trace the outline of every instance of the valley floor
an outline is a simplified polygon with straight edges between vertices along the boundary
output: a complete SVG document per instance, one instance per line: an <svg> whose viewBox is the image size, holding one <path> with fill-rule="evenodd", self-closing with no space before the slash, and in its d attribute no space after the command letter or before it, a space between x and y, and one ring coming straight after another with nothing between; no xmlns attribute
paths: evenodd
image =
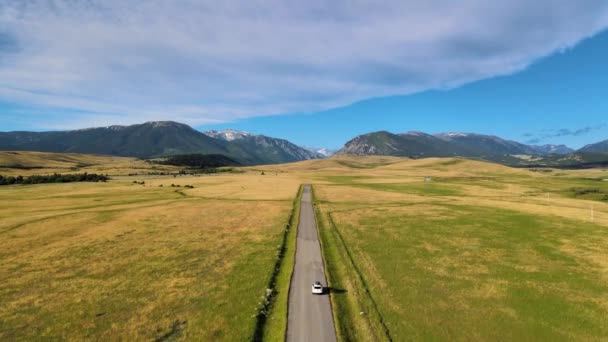
<svg viewBox="0 0 608 342"><path fill-rule="evenodd" d="M116 177L108 183L81 183L4 186L0 188L0 313L0 340L33 340L43 338L67 340L159 340L180 338L186 340L248 340L256 330L256 319L270 276L299 184L291 180L266 179L256 175L246 177ZM277 185L282 189L271 193L266 190ZM133 180L146 183L134 185Z"/></svg>
<svg viewBox="0 0 608 342"><path fill-rule="evenodd" d="M116 171L109 183L77 183L1 186L0 200L0 340L28 340L40 338L79 340L249 340L255 334L261 305L278 256L299 184L313 183L314 198L337 333L340 340L601 340L608 335L608 186L606 169L539 172L459 159L429 159L411 160L387 157L342 157L279 165L244 168L240 172L201 176L129 176L129 165L137 164L140 172L150 172L149 165L126 159L114 160ZM279 274L277 304L271 309L265 339L281 341L285 322L285 295L292 264L286 264ZM89 160L89 170L112 170L99 160ZM53 166L69 170L76 161ZM290 249L284 260L294 262Z"/></svg>
<svg viewBox="0 0 608 342"><path fill-rule="evenodd" d="M560 340L601 341L608 335L608 204L604 196L608 189L602 177L582 172L567 174L538 174L525 170L513 170L492 165L459 160L419 160L353 171L347 175L321 177L315 191L332 287L343 289L332 296L343 340ZM597 189L586 194L580 189Z"/></svg>

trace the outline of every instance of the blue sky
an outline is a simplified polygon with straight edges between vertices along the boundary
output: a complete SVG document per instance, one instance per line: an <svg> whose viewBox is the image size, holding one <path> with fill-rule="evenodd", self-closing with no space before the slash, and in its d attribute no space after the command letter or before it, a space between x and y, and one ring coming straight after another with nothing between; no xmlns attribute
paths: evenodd
<svg viewBox="0 0 608 342"><path fill-rule="evenodd" d="M316 113L252 118L232 123L200 126L199 129L237 129L273 136L281 136L300 144L337 148L356 135L378 130L385 130L397 133L413 130L435 133L451 131L472 132L495 135L514 140L534 144L564 144L576 148L608 138L608 33L604 32L582 42L574 48L539 60L525 70L515 74L479 81L450 90L430 91L404 96L385 97L358 102L353 105Z"/></svg>
<svg viewBox="0 0 608 342"><path fill-rule="evenodd" d="M300 145L335 148L359 134L377 130L400 132L415 130L429 132L460 131L486 133L531 143L563 143L575 147L608 138L604 86L607 82L608 29L608 3L604 0L563 1L545 0L514 0L505 2L434 0L334 1L236 0L149 0L144 2L116 0L0 0L0 131L21 130L59 130L163 120L179 121L200 129L234 128L288 139Z"/></svg>

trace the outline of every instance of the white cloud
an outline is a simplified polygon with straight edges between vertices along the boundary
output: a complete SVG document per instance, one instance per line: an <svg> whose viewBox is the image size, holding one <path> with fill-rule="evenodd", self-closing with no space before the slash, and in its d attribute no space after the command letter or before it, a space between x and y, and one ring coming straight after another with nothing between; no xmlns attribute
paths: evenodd
<svg viewBox="0 0 608 342"><path fill-rule="evenodd" d="M81 111L78 121L70 120L71 124L90 125L107 119L130 123L154 119L172 119L192 124L233 120L250 116L325 109L372 97L408 93L429 89L457 86L470 81L517 72L540 57L568 48L608 26L608 2L601 0L562 1L558 0L491 2L479 0L459 1L444 0L422 1L277 1L261 0L239 1L153 0L146 1L97 0L5 0L0 3L0 100L48 109ZM61 118L46 121L60 122Z"/></svg>

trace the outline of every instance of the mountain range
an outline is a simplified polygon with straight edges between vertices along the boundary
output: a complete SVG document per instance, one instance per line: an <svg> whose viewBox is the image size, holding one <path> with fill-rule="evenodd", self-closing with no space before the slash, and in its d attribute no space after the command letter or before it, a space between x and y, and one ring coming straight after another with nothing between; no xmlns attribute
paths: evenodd
<svg viewBox="0 0 608 342"><path fill-rule="evenodd" d="M146 158L154 158L196 153L224 155L244 165L282 163L327 157L333 154L331 150L298 146L286 140L234 130L213 130L201 132L187 125L171 121L155 121L127 126L113 126L64 131L40 132L0 132L0 150L25 150L49 152L63 152L100 154ZM608 140L588 145L577 151L563 145L528 145L494 136L472 133L451 132L434 134L413 131L397 134L384 131L379 131L358 136L347 142L335 155L387 155L417 158L430 157L461 157L478 159L516 166L536 165L541 166L552 166L601 165L608 164Z"/></svg>
<svg viewBox="0 0 608 342"><path fill-rule="evenodd" d="M577 152L564 145L528 145L494 136L471 133L452 132L435 134L430 134L414 131L398 134L391 133L386 131L379 131L358 136L348 142L335 154L340 155L386 155L419 158L428 157L462 157L486 160L514 166L532 165L545 166L555 166L579 164L594 164L608 161L608 144L608 140L596 144L588 145Z"/></svg>
<svg viewBox="0 0 608 342"><path fill-rule="evenodd" d="M187 125L170 121L154 121L130 126L113 126L64 131L42 132L0 132L0 150L25 150L49 152L62 152L100 154L146 158L153 158L192 153L219 154L229 157L244 165L282 163L324 157L319 154L285 140L235 131L216 131L200 132Z"/></svg>
<svg viewBox="0 0 608 342"><path fill-rule="evenodd" d="M324 158L331 156L336 151L325 148L304 147L302 148L311 153L307 153L299 149L294 149L294 147L301 147L292 144L285 140L275 138L271 138L261 135L255 135L248 132L228 129L226 130L212 130L204 131L203 133L213 138L229 141L233 141L245 146L255 146L276 145L288 151L290 155L298 157L302 160Z"/></svg>
<svg viewBox="0 0 608 342"><path fill-rule="evenodd" d="M298 146L286 140L259 135L255 135L247 132L232 130L224 130L220 131L212 130L203 132L206 136L226 142L230 145L235 146L249 156L253 156L262 162L260 164L265 164L280 163L313 159L324 158L325 156L315 151L312 151L306 148ZM243 156L242 158L248 159Z"/></svg>
<svg viewBox="0 0 608 342"><path fill-rule="evenodd" d="M586 145L578 151L583 152L606 153L608 153L608 139L597 143Z"/></svg>

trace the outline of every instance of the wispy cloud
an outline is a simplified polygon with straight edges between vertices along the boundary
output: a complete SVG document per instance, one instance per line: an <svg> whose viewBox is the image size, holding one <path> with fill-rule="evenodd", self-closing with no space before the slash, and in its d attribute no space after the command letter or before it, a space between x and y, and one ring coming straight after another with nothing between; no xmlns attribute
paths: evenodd
<svg viewBox="0 0 608 342"><path fill-rule="evenodd" d="M543 129L540 133L536 134L532 133L525 133L521 135L524 137L532 138L526 141L526 142L530 144L536 144L548 139L567 136L583 136L588 134L594 131L599 130L607 126L603 123L598 125L586 126L581 128L575 129L569 129L565 128L557 129Z"/></svg>
<svg viewBox="0 0 608 342"><path fill-rule="evenodd" d="M578 136L585 135L595 130L601 129L602 128L606 126L606 124L599 124L601 125L589 126L588 126L574 130L568 129L564 129L564 128L556 130L552 137L571 136Z"/></svg>
<svg viewBox="0 0 608 342"><path fill-rule="evenodd" d="M321 110L376 96L405 94L428 89L454 87L470 81L519 71L538 58L570 47L608 26L608 4L605 0L561 1L544 0L532 2L524 0L504 2L435 0L431 1L290 1L268 0L238 1L153 0L145 1L102 0L6 0L0 2L0 100L42 108L80 112L78 126L117 116L125 123L161 118L178 120L193 124L231 120L258 115ZM57 122L58 118L39 117L40 122Z"/></svg>

